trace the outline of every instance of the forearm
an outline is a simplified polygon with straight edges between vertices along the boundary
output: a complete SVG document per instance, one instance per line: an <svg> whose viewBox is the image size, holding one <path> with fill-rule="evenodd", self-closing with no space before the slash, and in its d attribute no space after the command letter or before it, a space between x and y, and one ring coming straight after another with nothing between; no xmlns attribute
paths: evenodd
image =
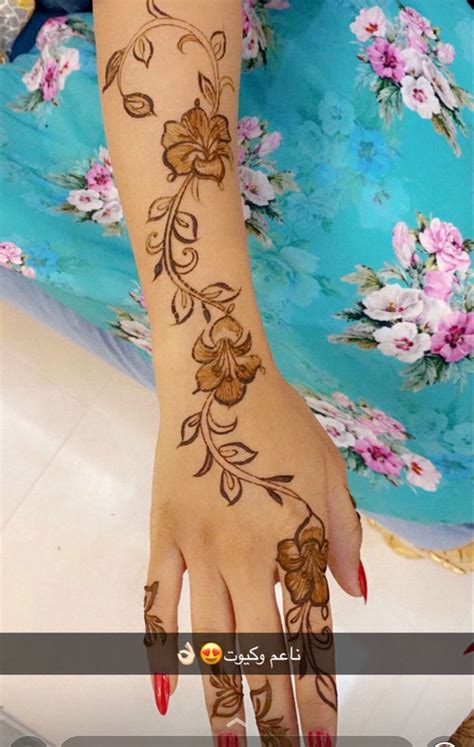
<svg viewBox="0 0 474 747"><path fill-rule="evenodd" d="M104 118L111 155L152 328L155 370L161 399L173 398L177 391L191 393L195 388L194 376L200 362L193 359L193 347L202 332L208 344L214 322L229 315L242 326L242 342L250 332L252 340L251 355L258 355L269 376L274 370L252 288L237 168L237 111L241 53L241 0L164 0L157 2L142 0L95 0L95 21Z"/></svg>

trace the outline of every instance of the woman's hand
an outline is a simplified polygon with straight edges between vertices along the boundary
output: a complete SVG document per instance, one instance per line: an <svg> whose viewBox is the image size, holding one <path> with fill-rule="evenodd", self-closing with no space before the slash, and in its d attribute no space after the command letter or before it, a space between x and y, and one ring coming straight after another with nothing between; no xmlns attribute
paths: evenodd
<svg viewBox="0 0 474 747"><path fill-rule="evenodd" d="M241 0L95 0L95 25L107 136L151 326L154 362L161 413L151 515L151 556L145 610L147 624L175 632L182 575L186 568L190 577L193 630L207 632L281 632L284 626L301 638L307 674L296 681L297 704L304 732L312 735L311 745L324 745L321 734L336 732L336 694L334 677L317 667L315 648L332 646L328 585L325 576L328 563L340 585L350 594L361 595L358 580L360 526L348 493L342 458L300 398L280 377L273 362L252 288L240 187L237 119L242 33ZM289 676L248 675L258 726L267 744L289 744L287 737L299 731ZM221 680L216 676L203 678L213 733L222 733L233 718L244 719L240 677ZM163 713L178 680L156 676L157 705ZM286 623L281 622L274 590L276 580L282 584Z"/></svg>
<svg viewBox="0 0 474 747"><path fill-rule="evenodd" d="M343 590L357 597L362 595L358 576L361 527L348 492L343 458L300 396L274 370L258 370L239 407L217 403L216 390L197 392L187 408L184 427L179 421L183 408L162 403L165 415L157 444L151 522L151 555L147 586L158 582L158 593L148 614L159 616L166 631L177 630L177 612L183 571L189 572L193 632L214 633L250 632L254 633L307 632L310 624L314 632L330 635L331 621L327 583L325 578L326 562ZM310 673L296 680L296 704L289 676L251 674L247 678L261 736L298 735L297 710L305 736L315 732L309 745L328 745L316 733L336 734L336 693L333 677ZM245 722L240 677L229 680L204 676L204 689L213 735L229 732L226 724L237 717ZM157 677L159 708L165 709L167 680ZM282 584L285 621L280 618L274 586L278 581ZM235 724L230 731L243 737L244 728ZM177 687L177 676L170 676L170 693ZM177 449L176 435L182 428L182 445ZM238 410L238 424L231 428ZM262 715L263 702L268 710Z"/></svg>

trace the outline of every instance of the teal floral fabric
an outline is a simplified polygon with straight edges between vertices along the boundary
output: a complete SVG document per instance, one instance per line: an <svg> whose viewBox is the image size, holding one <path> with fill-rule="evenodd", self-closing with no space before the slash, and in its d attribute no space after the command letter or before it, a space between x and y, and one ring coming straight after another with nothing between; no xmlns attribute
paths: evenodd
<svg viewBox="0 0 474 747"><path fill-rule="evenodd" d="M242 0L243 70L238 137L238 162L244 219L247 227L255 287L272 348L281 371L306 396L306 402L345 456L354 495L362 509L420 522L457 524L471 521L471 395L468 381L473 370L474 326L471 261L473 231L469 192L472 158L472 100L469 90L472 61L472 9L464 1L417 0L414 8L389 0L374 4L356 0ZM3 128L1 137L3 168L7 185L0 225L0 262L3 271L19 272L101 329L112 331L149 356L152 343L146 309L138 280L101 121L91 15L52 18L41 30L34 51L0 68Z"/></svg>

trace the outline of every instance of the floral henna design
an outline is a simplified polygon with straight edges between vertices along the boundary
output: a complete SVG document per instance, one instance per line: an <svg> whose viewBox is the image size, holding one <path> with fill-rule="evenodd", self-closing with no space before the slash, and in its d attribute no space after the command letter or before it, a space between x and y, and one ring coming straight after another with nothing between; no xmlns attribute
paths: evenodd
<svg viewBox="0 0 474 747"><path fill-rule="evenodd" d="M154 604L158 593L159 582L155 581L150 585L145 586L144 611L145 628L146 632L144 639L145 646L149 647L153 646L158 636L163 644L165 644L167 635L161 619L156 615L151 613Z"/></svg>
<svg viewBox="0 0 474 747"><path fill-rule="evenodd" d="M298 527L293 538L281 541L278 545L277 562L285 573L284 582L294 606L290 608L286 614L285 619L290 641L299 640L302 650L300 676L304 676L310 670L316 674L315 683L318 696L330 707L337 711L337 694L335 678L322 670L317 660L317 651L333 649L333 635L329 626L324 626L321 632L314 632L314 612L318 609L323 620L327 620L329 613L329 590L325 574L329 547L323 522L310 510L309 515Z"/></svg>
<svg viewBox="0 0 474 747"><path fill-rule="evenodd" d="M196 98L193 106L178 119L166 120L161 139L163 163L169 171L168 182L182 181L176 193L156 198L149 207L148 220L159 228L150 232L146 241L146 251L155 258L154 281L164 272L176 287L170 306L177 325L190 318L198 303L208 327L200 334L193 347L192 356L198 365L195 394L207 394L201 410L187 417L182 424L180 446L189 445L200 435L206 449L205 461L195 476L203 476L216 464L221 471L220 493L230 506L241 498L244 483L262 487L275 502L283 506L283 497L303 503L309 515L298 528L294 538L279 543L277 560L285 574L285 582L294 606L287 614L287 625L291 639L303 634L304 652L300 674L304 677L309 665L316 674L316 689L322 700L335 709L337 698L334 679L318 667L314 649L330 649L333 644L332 632L326 625L320 634L313 632L312 613L319 608L325 621L329 615L329 593L325 575L328 547L324 526L305 499L288 486L294 476L285 474L262 478L245 468L259 453L240 440L217 442L237 429L238 419L223 423L215 408L230 408L241 402L259 370L264 371L261 358L252 351L252 337L232 314L240 292L221 280L198 290L184 279L197 267L199 256L194 244L199 240L197 216L182 205L189 194L198 201L200 180L213 181L222 190L227 164L234 164L228 118L219 112L221 95L225 85L235 91L231 78L220 76L219 63L226 53L226 37L222 31L216 31L208 38L192 24L164 13L154 0L147 0L147 10L153 18L139 29L127 46L111 55L106 68L104 92L116 81L127 114L136 120L155 115L155 104L150 96L141 92L124 92L123 72L130 55L148 69L156 52L150 34L163 26L185 31L177 45L180 52L191 41L206 51L211 70L210 77L198 70L198 85L202 98ZM262 688L251 693L264 745L290 745L281 718L267 718L273 701L268 679ZM243 694L239 676L212 675L210 680L217 693L212 716L231 717L240 710ZM151 612L158 590L158 581L145 588L145 645L152 645L158 635L164 643L166 636L162 621ZM213 322L212 312L219 314Z"/></svg>
<svg viewBox="0 0 474 747"><path fill-rule="evenodd" d="M123 86L123 70L131 55L148 69L155 54L155 48L150 38L151 33L161 28L174 28L185 32L176 45L183 54L185 45L195 43L205 51L211 68L211 78L198 71L198 86L203 99L209 108L209 113L202 107L200 98L195 99L193 108L184 113L180 120L165 121L161 142L164 149L162 159L169 172L168 181L172 182L179 178L184 179L176 194L157 198L149 207L148 222L161 224L161 230L151 230L146 241L146 251L155 256L154 279L158 278L164 270L176 288L171 307L176 324L181 324L190 318L195 308L196 302L200 303L206 323L211 321L211 308L225 314L229 303L241 293L224 283L215 283L199 290L183 278L194 270L200 258L193 244L198 241L198 220L194 214L180 208L188 191L198 198L200 180L213 180L221 189L226 170L226 163L233 162L228 118L219 113L222 90L227 86L235 90L232 80L227 76L220 76L219 63L226 53L226 37L223 31L215 31L209 39L196 27L185 20L174 18L162 11L154 0L147 0L147 9L153 19L141 27L125 48L115 51L106 65L104 92L116 81L127 115L139 119L155 115L155 104L150 96L141 92L126 93ZM176 255L175 244L180 246L180 255Z"/></svg>
<svg viewBox="0 0 474 747"><path fill-rule="evenodd" d="M270 683L267 677L264 685L260 688L250 691L250 695L254 709L257 726L259 730L262 744L266 747L291 747L292 743L286 736L288 729L282 725L283 717L269 717L272 705L272 691Z"/></svg>

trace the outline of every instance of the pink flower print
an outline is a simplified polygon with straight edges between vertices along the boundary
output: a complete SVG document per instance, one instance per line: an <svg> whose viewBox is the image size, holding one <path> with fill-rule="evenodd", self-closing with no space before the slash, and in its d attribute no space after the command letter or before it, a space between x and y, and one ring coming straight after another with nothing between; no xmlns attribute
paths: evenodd
<svg viewBox="0 0 474 747"><path fill-rule="evenodd" d="M383 434L387 434L398 440L405 440L407 436L404 426L398 421L377 408L363 406L363 410L366 412L366 416L358 418L357 422L367 426L373 433L378 435Z"/></svg>
<svg viewBox="0 0 474 747"><path fill-rule="evenodd" d="M36 272L34 268L24 265L21 268L21 274L29 279L35 279L36 277Z"/></svg>
<svg viewBox="0 0 474 747"><path fill-rule="evenodd" d="M71 27L67 24L68 16L57 16L47 20L43 25L36 38L36 44L39 49L42 49L46 46L56 44L70 38L73 34Z"/></svg>
<svg viewBox="0 0 474 747"><path fill-rule="evenodd" d="M447 80L430 59L425 58L422 63L423 75L431 84L437 96L449 109L453 109L457 107L459 102Z"/></svg>
<svg viewBox="0 0 474 747"><path fill-rule="evenodd" d="M238 123L238 138L240 142L246 139L250 139L258 137L262 134L262 131L258 117L254 116L248 116L240 119Z"/></svg>
<svg viewBox="0 0 474 747"><path fill-rule="evenodd" d="M380 37L384 37L386 33L386 19L384 14L379 6L373 6L369 8L363 8L349 28L359 41L364 42L373 36Z"/></svg>
<svg viewBox="0 0 474 747"><path fill-rule="evenodd" d="M244 198L255 205L262 206L266 205L275 198L275 192L266 174L262 171L251 169L245 166L241 166L239 172L241 188Z"/></svg>
<svg viewBox="0 0 474 747"><path fill-rule="evenodd" d="M72 48L68 48L63 50L59 57L58 65L59 67L59 89L63 90L67 76L72 72L80 69L79 56L79 50Z"/></svg>
<svg viewBox="0 0 474 747"><path fill-rule="evenodd" d="M5 265L9 263L15 265L21 265L23 260L22 259L22 250L15 244L11 242L0 242L0 265Z"/></svg>
<svg viewBox="0 0 474 747"><path fill-rule="evenodd" d="M407 289L397 284L390 284L382 288L367 295L363 300L363 304L365 307L365 312L370 318L381 321L394 321L398 319L402 319L410 321L416 318L422 310L423 306L422 292L417 289Z"/></svg>
<svg viewBox="0 0 474 747"><path fill-rule="evenodd" d="M22 79L28 91L32 92L36 91L40 87L43 71L43 65L41 55L36 61L31 70L23 75Z"/></svg>
<svg viewBox="0 0 474 747"><path fill-rule="evenodd" d="M337 447L342 448L352 447L356 441L355 437L348 429L345 423L339 419L322 415L316 415L317 419Z"/></svg>
<svg viewBox="0 0 474 747"><path fill-rule="evenodd" d="M428 46L426 41L424 37L417 34L413 32L409 32L407 36L408 47L422 54L426 53Z"/></svg>
<svg viewBox="0 0 474 747"><path fill-rule="evenodd" d="M427 491L435 491L441 478L441 474L436 468L431 461L419 455L410 452L403 454L402 458L407 470L407 479L410 484L416 487L419 487Z"/></svg>
<svg viewBox="0 0 474 747"><path fill-rule="evenodd" d="M401 80L405 73L405 69L404 60L400 49L383 38L377 38L371 46L367 50L367 54L370 62L375 72L382 78L388 78L397 82Z"/></svg>
<svg viewBox="0 0 474 747"><path fill-rule="evenodd" d="M403 464L402 460L388 447L376 438L358 438L353 447L354 451L361 455L366 465L375 472L391 476L399 476Z"/></svg>
<svg viewBox="0 0 474 747"><path fill-rule="evenodd" d="M67 197L67 202L72 205L78 210L82 212L89 212L93 210L98 210L104 205L99 192L92 190L82 190L72 190Z"/></svg>
<svg viewBox="0 0 474 747"><path fill-rule="evenodd" d="M46 101L51 101L56 97L59 91L59 66L55 59L47 54L46 53L44 60L44 64L41 81L41 87L43 95L43 99Z"/></svg>
<svg viewBox="0 0 474 747"><path fill-rule="evenodd" d="M85 176L89 189L95 190L101 193L109 191L113 185L113 181L110 172L106 167L99 163L95 163L87 172Z"/></svg>
<svg viewBox="0 0 474 747"><path fill-rule="evenodd" d="M413 47L408 47L401 52L404 61L405 69L405 73L412 76L417 77L421 74L422 70L422 64L425 58L423 54Z"/></svg>
<svg viewBox="0 0 474 747"><path fill-rule="evenodd" d="M394 357L403 362L412 363L423 357L426 352L430 349L431 341L430 335L426 333L419 333L416 324L411 322L399 322L390 327L384 326L374 331L373 336L378 345L378 349L385 355Z"/></svg>
<svg viewBox="0 0 474 747"><path fill-rule="evenodd" d="M424 35L432 39L435 39L435 34L430 22L430 21L423 16L414 9L410 7L407 7L401 10L399 15L402 25L407 29L418 35Z"/></svg>
<svg viewBox="0 0 474 747"><path fill-rule="evenodd" d="M450 64L454 61L455 55L455 50L452 44L439 42L436 47L435 52L439 61L443 64Z"/></svg>
<svg viewBox="0 0 474 747"><path fill-rule="evenodd" d="M271 133L266 133L262 138L259 148L258 152L259 156L264 157L266 156L278 148L281 142L281 134L276 131Z"/></svg>
<svg viewBox="0 0 474 747"><path fill-rule="evenodd" d="M393 228L392 241L395 254L401 266L407 269L412 263L415 246L415 239L413 235L409 230L407 224L402 221L398 221Z"/></svg>
<svg viewBox="0 0 474 747"><path fill-rule="evenodd" d="M418 319L418 325L421 331L433 333L435 332L441 320L449 315L452 311L449 305L443 299L428 296L425 291L424 306L423 311Z"/></svg>
<svg viewBox="0 0 474 747"><path fill-rule="evenodd" d="M468 253L463 250L463 238L456 226L449 222L444 222L437 218L431 220L430 225L421 232L418 239L427 252L436 254L436 259L438 267L442 272L459 271L466 271L470 264L470 259Z"/></svg>
<svg viewBox="0 0 474 747"><path fill-rule="evenodd" d="M436 332L433 336L431 342L431 352L439 355L449 363L457 362L469 355L474 349L474 312L455 311L440 321Z"/></svg>
<svg viewBox="0 0 474 747"><path fill-rule="evenodd" d="M448 301L452 293L453 279L453 273L449 272L443 272L436 270L432 270L425 273L424 282L424 292L428 297L439 299L443 301Z"/></svg>
<svg viewBox="0 0 474 747"><path fill-rule="evenodd" d="M99 161L104 164L104 165L109 171L112 175L113 170L109 152L107 148L101 146L99 149Z"/></svg>
<svg viewBox="0 0 474 747"><path fill-rule="evenodd" d="M93 220L104 225L109 225L120 222L123 217L123 211L120 202L116 200L112 200L104 203L103 207L92 215L92 220Z"/></svg>
<svg viewBox="0 0 474 747"><path fill-rule="evenodd" d="M354 409L355 405L352 401L348 396L341 392L335 391L332 395L333 399L340 405L348 409Z"/></svg>
<svg viewBox="0 0 474 747"><path fill-rule="evenodd" d="M237 159L238 165L242 165L244 162L247 156L247 148L245 148L240 145L238 145L237 150Z"/></svg>
<svg viewBox="0 0 474 747"><path fill-rule="evenodd" d="M420 117L427 119L431 119L434 114L439 114L440 110L440 104L439 100L436 96L432 85L425 77L421 76L417 78L407 74L401 81L401 91L404 104L410 109L417 112Z"/></svg>

